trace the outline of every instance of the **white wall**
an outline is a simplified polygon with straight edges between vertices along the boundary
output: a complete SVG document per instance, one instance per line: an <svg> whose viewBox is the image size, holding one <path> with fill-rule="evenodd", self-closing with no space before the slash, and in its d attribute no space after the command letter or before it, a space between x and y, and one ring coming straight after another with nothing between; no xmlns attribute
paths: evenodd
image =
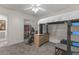
<svg viewBox="0 0 79 59"><path fill-rule="evenodd" d="M8 30L7 37L8 45L10 45L22 42L24 41L24 19L29 19L33 25L33 22L35 24L32 19L34 19L33 16L24 14L16 11L7 9L0 7L0 14L2 14L7 15L8 19Z"/></svg>
<svg viewBox="0 0 79 59"><path fill-rule="evenodd" d="M49 38L49 41L52 42L57 43L61 41L63 39L67 39L67 25L65 24L50 24L52 25L48 25Z"/></svg>

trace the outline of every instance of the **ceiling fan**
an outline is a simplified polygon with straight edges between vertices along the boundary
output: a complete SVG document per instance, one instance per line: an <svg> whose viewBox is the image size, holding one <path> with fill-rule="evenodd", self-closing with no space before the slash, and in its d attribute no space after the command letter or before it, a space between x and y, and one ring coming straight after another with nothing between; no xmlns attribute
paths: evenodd
<svg viewBox="0 0 79 59"><path fill-rule="evenodd" d="M31 7L23 9L26 10L32 10L34 13L38 13L36 12L41 11L45 12L46 10L45 9L40 7L40 4L31 4Z"/></svg>

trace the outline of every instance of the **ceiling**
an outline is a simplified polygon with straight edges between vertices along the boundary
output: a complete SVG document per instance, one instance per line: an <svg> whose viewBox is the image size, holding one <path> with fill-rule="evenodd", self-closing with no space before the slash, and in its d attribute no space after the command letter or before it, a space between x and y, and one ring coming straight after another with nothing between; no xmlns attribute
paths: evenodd
<svg viewBox="0 0 79 59"><path fill-rule="evenodd" d="M79 5L66 4L43 4L39 6L47 10L45 12L41 11L40 10L37 14L38 16L42 16L52 14L58 13L59 12L70 8L71 9L72 6L72 9L75 5L75 7L79 7ZM4 7L10 9L19 11L30 15L34 15L35 14L31 11L33 10L24 10L24 9L32 6L29 4L0 4L0 7ZM70 10L70 11L71 11L71 10Z"/></svg>

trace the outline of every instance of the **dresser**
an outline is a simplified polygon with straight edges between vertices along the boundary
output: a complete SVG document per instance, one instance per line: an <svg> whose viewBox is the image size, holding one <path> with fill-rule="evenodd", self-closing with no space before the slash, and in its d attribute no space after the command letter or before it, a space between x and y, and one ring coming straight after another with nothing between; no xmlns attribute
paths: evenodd
<svg viewBox="0 0 79 59"><path fill-rule="evenodd" d="M35 34L34 37L34 43L36 47L39 47L47 42L49 42L49 35L47 34Z"/></svg>

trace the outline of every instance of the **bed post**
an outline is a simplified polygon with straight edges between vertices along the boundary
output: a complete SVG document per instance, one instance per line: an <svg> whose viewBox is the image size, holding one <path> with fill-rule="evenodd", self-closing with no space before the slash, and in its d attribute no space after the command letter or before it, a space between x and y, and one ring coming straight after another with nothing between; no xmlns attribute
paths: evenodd
<svg viewBox="0 0 79 59"><path fill-rule="evenodd" d="M71 21L67 21L67 55L71 55Z"/></svg>
<svg viewBox="0 0 79 59"><path fill-rule="evenodd" d="M44 24L46 25L46 33L48 33L48 24Z"/></svg>
<svg viewBox="0 0 79 59"><path fill-rule="evenodd" d="M43 32L43 25L41 24L39 24L39 34L42 34Z"/></svg>

